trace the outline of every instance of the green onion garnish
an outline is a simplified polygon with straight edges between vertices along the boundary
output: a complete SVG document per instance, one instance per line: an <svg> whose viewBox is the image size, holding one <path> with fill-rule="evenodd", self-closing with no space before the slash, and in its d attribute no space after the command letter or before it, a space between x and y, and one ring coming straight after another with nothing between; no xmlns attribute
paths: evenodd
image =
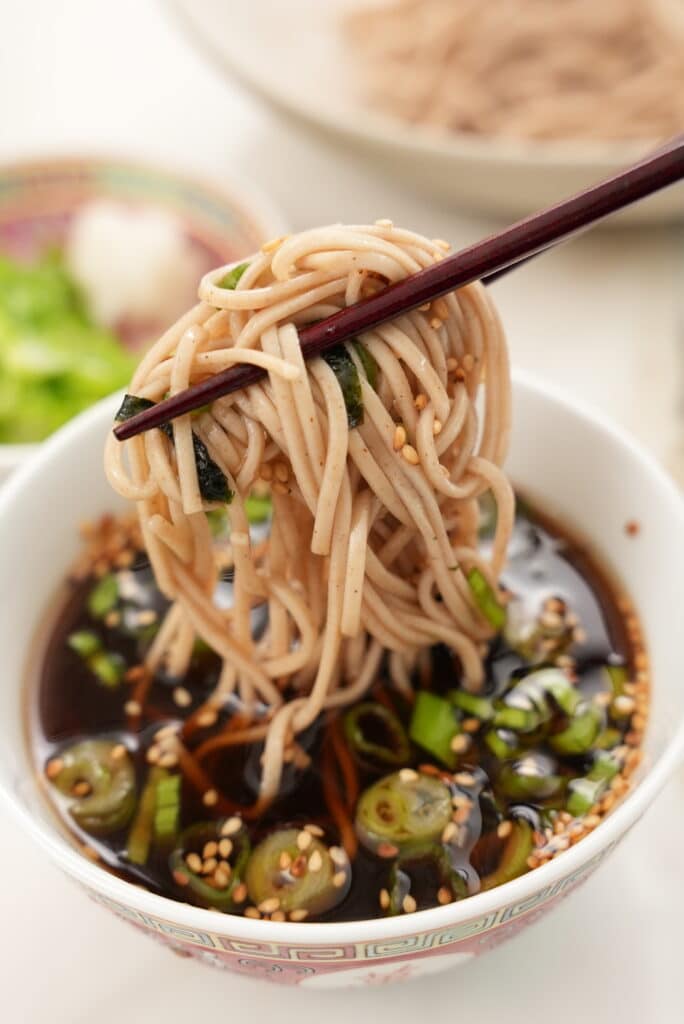
<svg viewBox="0 0 684 1024"><path fill-rule="evenodd" d="M67 641L68 646L86 660L101 649L101 642L98 636L92 631L84 630L72 633L68 636Z"/></svg>
<svg viewBox="0 0 684 1024"><path fill-rule="evenodd" d="M412 741L450 768L455 766L457 757L451 746L453 740L461 731L453 706L448 700L427 691L418 691L413 709L409 730L409 735Z"/></svg>
<svg viewBox="0 0 684 1024"><path fill-rule="evenodd" d="M159 780L157 784L155 800L154 833L155 839L165 841L176 837L180 823L181 777L178 773Z"/></svg>
<svg viewBox="0 0 684 1024"><path fill-rule="evenodd" d="M89 595L87 603L89 613L95 618L100 619L104 618L115 606L118 600L119 592L118 580L115 575L110 573L102 577L97 583Z"/></svg>
<svg viewBox="0 0 684 1024"><path fill-rule="evenodd" d="M271 518L272 512L272 500L270 496L264 495L250 494L245 502L245 509L248 520L251 525L257 525L266 522Z"/></svg>
<svg viewBox="0 0 684 1024"><path fill-rule="evenodd" d="M237 265L227 272L224 276L218 283L218 287L230 290L235 290L239 281L249 266L249 262L244 262Z"/></svg>
<svg viewBox="0 0 684 1024"><path fill-rule="evenodd" d="M506 622L506 610L499 602L495 592L479 569L473 568L465 575L477 606L484 616L496 630L502 630Z"/></svg>
<svg viewBox="0 0 684 1024"><path fill-rule="evenodd" d="M168 773L165 769L158 766L152 766L149 771L146 783L139 801L135 816L129 832L126 847L126 857L131 863L141 866L147 862L151 846L156 806L156 792L159 782L167 777Z"/></svg>

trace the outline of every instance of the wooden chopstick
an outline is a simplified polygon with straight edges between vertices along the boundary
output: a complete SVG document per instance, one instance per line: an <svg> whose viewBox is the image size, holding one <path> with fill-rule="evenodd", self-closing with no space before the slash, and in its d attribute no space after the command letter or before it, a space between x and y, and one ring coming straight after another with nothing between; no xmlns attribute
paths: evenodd
<svg viewBox="0 0 684 1024"><path fill-rule="evenodd" d="M559 243L629 205L684 178L684 136L677 136L664 148L617 174L571 197L532 215L351 306L344 308L332 316L302 329L299 333L303 357L309 359L342 342L478 279L491 280L507 269ZM121 441L158 426L260 380L266 373L259 367L244 365L222 371L117 425L113 433Z"/></svg>

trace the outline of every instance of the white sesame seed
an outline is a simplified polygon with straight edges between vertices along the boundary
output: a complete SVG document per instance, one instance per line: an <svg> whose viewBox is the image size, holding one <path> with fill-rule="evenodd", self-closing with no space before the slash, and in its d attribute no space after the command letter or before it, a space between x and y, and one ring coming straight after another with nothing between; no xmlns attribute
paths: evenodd
<svg viewBox="0 0 684 1024"><path fill-rule="evenodd" d="M242 827L242 821L240 817L236 816L232 816L225 821L221 827L220 834L225 837L236 834Z"/></svg>
<svg viewBox="0 0 684 1024"><path fill-rule="evenodd" d="M308 911L305 908L295 909L296 910L291 911L289 917L292 922L299 922L305 920L308 915Z"/></svg>
<svg viewBox="0 0 684 1024"><path fill-rule="evenodd" d="M449 822L445 827L442 833L441 839L443 843L448 843L455 837L457 830L457 825L453 822Z"/></svg>
<svg viewBox="0 0 684 1024"><path fill-rule="evenodd" d="M321 838L324 834L324 830L319 826L315 824L308 824L304 826L306 832L307 830L313 836Z"/></svg>
<svg viewBox="0 0 684 1024"><path fill-rule="evenodd" d="M280 907L280 899L277 897L269 897L258 904L258 908L261 913L268 914L278 910Z"/></svg>
<svg viewBox="0 0 684 1024"><path fill-rule="evenodd" d="M178 757L176 753L170 751L162 754L159 758L158 762L160 767L167 768L175 767L178 763Z"/></svg>
<svg viewBox="0 0 684 1024"><path fill-rule="evenodd" d="M471 773L463 772L462 773L458 773L454 776L454 780L456 784L462 786L467 787L471 786L475 784L475 778Z"/></svg>
<svg viewBox="0 0 684 1024"><path fill-rule="evenodd" d="M329 848L329 854L334 864L340 867L346 867L348 860L346 853L342 848L335 846Z"/></svg>
<svg viewBox="0 0 684 1024"><path fill-rule="evenodd" d="M414 405L417 411L422 411L427 406L428 400L426 395L422 392L417 394L414 400Z"/></svg>
<svg viewBox="0 0 684 1024"><path fill-rule="evenodd" d="M508 837L511 833L513 827L511 821L502 821L497 828L497 834L499 838L504 839Z"/></svg>
<svg viewBox="0 0 684 1024"><path fill-rule="evenodd" d="M192 872L197 874L202 871L202 860L197 853L192 852L186 855L185 861L188 867Z"/></svg>
<svg viewBox="0 0 684 1024"><path fill-rule="evenodd" d="M402 907L404 912L408 914L415 912L417 908L417 904L415 899L408 893L404 898L402 902Z"/></svg>
<svg viewBox="0 0 684 1024"><path fill-rule="evenodd" d="M64 766L64 761L60 758L54 758L47 763L46 770L46 774L49 779L55 779L61 772Z"/></svg>
<svg viewBox="0 0 684 1024"><path fill-rule="evenodd" d="M202 851L202 855L205 859L209 858L216 857L218 850L218 843L212 840L205 843Z"/></svg>
<svg viewBox="0 0 684 1024"><path fill-rule="evenodd" d="M131 699L125 702L124 706L124 710L127 715L133 717L141 715L142 709L141 704L136 700Z"/></svg>
<svg viewBox="0 0 684 1024"><path fill-rule="evenodd" d="M399 777L402 782L409 783L417 780L419 776L415 770L408 768L404 768L399 771Z"/></svg>
<svg viewBox="0 0 684 1024"><path fill-rule="evenodd" d="M406 443L407 439L406 429L400 424L395 427L393 442L393 447L395 451L400 451Z"/></svg>
<svg viewBox="0 0 684 1024"><path fill-rule="evenodd" d="M258 909L252 906L245 908L244 912L244 916L253 919L260 919L261 915Z"/></svg>
<svg viewBox="0 0 684 1024"><path fill-rule="evenodd" d="M406 444L402 447L401 452L403 457L410 465L417 465L420 463L420 459L416 450L411 444Z"/></svg>
<svg viewBox="0 0 684 1024"><path fill-rule="evenodd" d="M302 851L307 850L310 845L312 841L312 837L310 833L306 831L302 830L298 834L296 842L297 842L297 847Z"/></svg>
<svg viewBox="0 0 684 1024"><path fill-rule="evenodd" d="M226 838L222 838L218 844L218 851L221 857L225 859L229 857L233 849L233 845L230 839Z"/></svg>
<svg viewBox="0 0 684 1024"><path fill-rule="evenodd" d="M456 734L450 742L450 747L451 751L457 754L463 754L470 746L472 741L467 734Z"/></svg>
<svg viewBox="0 0 684 1024"><path fill-rule="evenodd" d="M379 891L379 903L382 909L385 910L389 908L390 904L390 899L389 892L384 888Z"/></svg>
<svg viewBox="0 0 684 1024"><path fill-rule="evenodd" d="M320 871L323 865L323 859L319 850L315 848L308 860L308 870L314 873Z"/></svg>
<svg viewBox="0 0 684 1024"><path fill-rule="evenodd" d="M192 703L192 697L189 691L184 687L180 686L173 689L173 699L177 706L182 708L187 707Z"/></svg>
<svg viewBox="0 0 684 1024"><path fill-rule="evenodd" d="M340 871L335 873L332 878L332 883L335 888L340 888L344 886L347 880L347 875L345 871Z"/></svg>
<svg viewBox="0 0 684 1024"><path fill-rule="evenodd" d="M203 794L202 798L202 802L207 806L214 806L218 801L218 794L216 790L212 788L208 790Z"/></svg>
<svg viewBox="0 0 684 1024"><path fill-rule="evenodd" d="M216 870L214 874L214 882L221 888L226 888L230 881L230 877L226 871L219 867Z"/></svg>
<svg viewBox="0 0 684 1024"><path fill-rule="evenodd" d="M247 897L247 888L244 883L240 883L233 891L232 895L234 903L242 903Z"/></svg>
<svg viewBox="0 0 684 1024"><path fill-rule="evenodd" d="M620 716L627 716L633 713L637 704L632 697L622 694L614 698L612 702L613 711Z"/></svg>
<svg viewBox="0 0 684 1024"><path fill-rule="evenodd" d="M433 423L433 427L432 430L433 436L438 436L441 432L443 428L443 424L440 420L436 418Z"/></svg>

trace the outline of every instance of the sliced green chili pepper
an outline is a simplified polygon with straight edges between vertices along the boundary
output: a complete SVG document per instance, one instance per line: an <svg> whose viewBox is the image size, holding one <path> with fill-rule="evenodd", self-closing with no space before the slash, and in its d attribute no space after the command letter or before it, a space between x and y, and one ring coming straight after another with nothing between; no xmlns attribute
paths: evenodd
<svg viewBox="0 0 684 1024"><path fill-rule="evenodd" d="M351 869L346 858L339 863L333 859L327 845L313 836L302 851L300 844L302 832L295 828L277 830L261 842L253 852L247 865L245 878L250 899L257 907L271 900L275 901L272 909L285 912L304 911L311 915L321 914L339 904L348 893L351 882Z"/></svg>
<svg viewBox="0 0 684 1024"><path fill-rule="evenodd" d="M152 766L149 771L128 836L126 846L126 857L131 863L142 866L147 862L153 837L157 789L162 780L166 779L168 775L166 769L156 766Z"/></svg>
<svg viewBox="0 0 684 1024"><path fill-rule="evenodd" d="M600 732L595 742L594 746L601 750L611 750L622 743L622 734L619 730L612 728L606 728Z"/></svg>
<svg viewBox="0 0 684 1024"><path fill-rule="evenodd" d="M67 638L67 645L85 660L101 650L101 642L98 636L94 632L87 630L82 630L70 634Z"/></svg>
<svg viewBox="0 0 684 1024"><path fill-rule="evenodd" d="M166 842L175 837L178 831L180 821L181 801L181 774L175 774L159 780L155 794L154 833L155 840Z"/></svg>
<svg viewBox="0 0 684 1024"><path fill-rule="evenodd" d="M368 761L389 765L402 765L409 761L411 752L408 738L401 722L393 712L377 702L364 702L353 707L344 715L344 730L348 745L360 761Z"/></svg>
<svg viewBox="0 0 684 1024"><path fill-rule="evenodd" d="M339 345L323 353L322 357L334 372L343 395L347 414L348 425L351 429L363 424L364 414L361 385L356 367L344 345Z"/></svg>
<svg viewBox="0 0 684 1024"><path fill-rule="evenodd" d="M565 755L576 755L587 753L592 747L605 724L605 715L603 710L594 704L590 704L579 707L577 712L570 720L566 728L559 732L549 737L549 744L555 752Z"/></svg>
<svg viewBox="0 0 684 1024"><path fill-rule="evenodd" d="M506 609L500 604L495 592L481 571L477 568L473 568L466 573L466 578L476 604L483 615L498 632L504 628L506 621Z"/></svg>
<svg viewBox="0 0 684 1024"><path fill-rule="evenodd" d="M450 791L444 782L432 776L410 772L401 771L381 779L362 793L357 804L355 826L361 841L372 853L389 846L404 854L440 838L444 829L451 819L452 808Z"/></svg>
<svg viewBox="0 0 684 1024"><path fill-rule="evenodd" d="M605 670L608 677L611 689L614 697L624 694L625 685L629 679L629 674L626 666L606 665Z"/></svg>
<svg viewBox="0 0 684 1024"><path fill-rule="evenodd" d="M357 340L353 340L352 343L355 350L363 367L364 372L371 388L375 389L379 372L379 368L377 362L367 347Z"/></svg>
<svg viewBox="0 0 684 1024"><path fill-rule="evenodd" d="M460 733L461 728L453 707L449 700L429 692L420 690L416 696L409 728L410 739L448 767L453 768L458 760L451 746L453 739Z"/></svg>
<svg viewBox="0 0 684 1024"><path fill-rule="evenodd" d="M235 290L241 278L250 265L249 262L244 262L235 266L224 275L222 279L218 283L218 287L230 290Z"/></svg>
<svg viewBox="0 0 684 1024"><path fill-rule="evenodd" d="M594 763L586 776L570 780L569 787L569 793L566 807L568 812L574 816L579 817L589 812L604 794L613 778L619 773L620 764L617 759L606 753L599 753L595 758Z"/></svg>
<svg viewBox="0 0 684 1024"><path fill-rule="evenodd" d="M502 761L518 755L521 749L519 737L513 732L509 730L497 729L491 729L485 735L484 739L485 743L494 756L498 759Z"/></svg>
<svg viewBox="0 0 684 1024"><path fill-rule="evenodd" d="M268 495L264 495L250 494L245 502L245 510L248 520L251 525L257 525L266 522L271 518L272 512L272 498Z"/></svg>
<svg viewBox="0 0 684 1024"><path fill-rule="evenodd" d="M448 888L454 902L464 898L468 895L466 879L452 866L448 852L443 845L432 843L408 856L399 856L393 862L390 868L388 881L389 905L387 909L387 916L395 916L403 912L403 900L410 893L411 881L407 868L415 865L420 871L424 870L426 864L431 864L436 868L441 884Z"/></svg>
<svg viewBox="0 0 684 1024"><path fill-rule="evenodd" d="M493 725L498 728L505 728L517 732L526 733L535 731L541 723L539 714L536 709L528 709L512 706L508 706L502 703L496 710Z"/></svg>
<svg viewBox="0 0 684 1024"><path fill-rule="evenodd" d="M88 612L95 618L102 619L116 606L119 595L118 581L115 574L109 573L101 578L90 592L87 601Z"/></svg>
<svg viewBox="0 0 684 1024"><path fill-rule="evenodd" d="M527 872L528 868L527 860L533 849L533 830L529 823L519 817L513 823L513 829L505 844L499 864L496 870L481 879L481 891L489 890L514 879Z"/></svg>
<svg viewBox="0 0 684 1024"><path fill-rule="evenodd" d="M488 698L475 695L462 690L453 690L448 693L448 698L451 704L468 716L477 718L483 722L490 721L494 715L494 708L492 702Z"/></svg>
<svg viewBox="0 0 684 1024"><path fill-rule="evenodd" d="M514 762L503 765L497 779L496 788L513 800L529 800L546 799L556 794L563 788L565 780L555 772L553 763L550 758L536 752L529 752Z"/></svg>
<svg viewBox="0 0 684 1024"><path fill-rule="evenodd" d="M98 651L88 659L88 666L102 685L111 688L116 688L122 682L126 669L126 662L122 655L117 652Z"/></svg>
<svg viewBox="0 0 684 1024"><path fill-rule="evenodd" d="M135 774L132 760L128 752L120 753L121 744L110 740L99 740L95 739L78 742L62 751L57 759L61 766L60 771L51 780L60 792L70 799L68 806L69 812L79 826L87 832L97 836L110 834L124 827L132 816L135 806ZM80 782L86 785L88 791L82 797L73 793ZM116 747L117 756L113 756Z"/></svg>
<svg viewBox="0 0 684 1024"><path fill-rule="evenodd" d="M169 866L175 880L181 885L184 898L204 908L212 907L225 912L234 911L237 906L234 896L236 890L244 880L250 854L250 844L245 828L230 834L231 852L224 858L231 870L222 872L228 876L225 885L220 885L216 880L216 874L204 875L190 867L187 862L189 854L194 854L203 862L203 850L208 841L221 842L224 821L199 822L187 829L180 836L178 844L169 857Z"/></svg>

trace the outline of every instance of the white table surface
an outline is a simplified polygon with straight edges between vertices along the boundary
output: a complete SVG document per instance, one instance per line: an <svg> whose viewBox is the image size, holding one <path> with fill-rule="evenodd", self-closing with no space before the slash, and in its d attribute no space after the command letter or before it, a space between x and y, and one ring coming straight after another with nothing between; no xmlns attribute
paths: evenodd
<svg viewBox="0 0 684 1024"><path fill-rule="evenodd" d="M555 913L517 939L463 970L382 992L314 995L241 980L172 956L92 904L43 860L0 811L0 1021L7 1024L172 1024L246 1012L250 1023L379 1018L402 1024L445 1012L472 1022L612 1021L673 1024L682 1020L680 920L684 913L682 874L684 780L680 774L652 810L648 825L637 827L603 869ZM494 225L439 206L383 178L374 166L279 120L206 64L155 0L121 0L108 4L84 0L3 0L0 27L0 159L60 153L110 153L146 157L210 175L243 178L270 194L294 229L332 220L360 221L384 216L459 244L475 239ZM637 233L596 233L517 272L495 288L516 364L535 370L609 412L674 469L682 469L682 434L676 411L684 392L680 293L684 282L684 244L681 234L661 228Z"/></svg>

